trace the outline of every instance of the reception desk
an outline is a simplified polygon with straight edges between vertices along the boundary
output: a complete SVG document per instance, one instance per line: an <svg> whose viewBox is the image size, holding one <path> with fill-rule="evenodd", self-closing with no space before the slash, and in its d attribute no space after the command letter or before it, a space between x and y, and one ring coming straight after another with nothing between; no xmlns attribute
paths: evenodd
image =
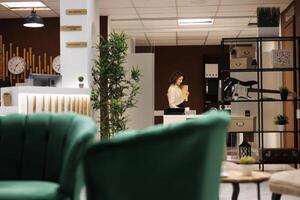
<svg viewBox="0 0 300 200"><path fill-rule="evenodd" d="M163 124L165 124L163 125L176 123L191 119L200 118L204 115L164 115L163 118Z"/></svg>
<svg viewBox="0 0 300 200"><path fill-rule="evenodd" d="M84 115L90 115L90 89L86 88L63 88L47 87L25 86L19 86L15 87L7 87L1 88L1 100L0 115L6 114L14 112L21 113L49 112L73 112L78 113ZM3 102L4 102L3 95L8 93L11 97L11 102L9 106L4 106Z"/></svg>

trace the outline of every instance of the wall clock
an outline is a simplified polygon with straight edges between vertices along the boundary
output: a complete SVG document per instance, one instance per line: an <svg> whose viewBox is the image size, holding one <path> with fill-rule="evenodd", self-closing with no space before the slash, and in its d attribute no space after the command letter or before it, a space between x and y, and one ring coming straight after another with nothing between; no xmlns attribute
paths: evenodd
<svg viewBox="0 0 300 200"><path fill-rule="evenodd" d="M60 56L56 56L53 60L52 65L53 70L58 73L61 73L61 67L60 60Z"/></svg>
<svg viewBox="0 0 300 200"><path fill-rule="evenodd" d="M8 62L8 67L9 71L13 74L20 74L24 71L26 66L26 62L24 58L17 56L15 56L11 58Z"/></svg>

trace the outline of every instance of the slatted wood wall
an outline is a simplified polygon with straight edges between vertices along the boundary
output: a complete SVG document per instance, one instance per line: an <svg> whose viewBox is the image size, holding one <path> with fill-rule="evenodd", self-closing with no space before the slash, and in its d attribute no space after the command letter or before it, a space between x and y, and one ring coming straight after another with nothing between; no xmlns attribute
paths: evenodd
<svg viewBox="0 0 300 200"><path fill-rule="evenodd" d="M24 79L28 77L29 73L52 74L58 74L53 70L52 66L52 63L54 56L49 56L46 52L42 55L36 55L31 47L25 48L13 45L12 43L6 44L3 43L2 37L0 34L0 57L1 55L0 62L0 80L10 80L11 84L18 83L23 83ZM8 61L15 56L19 56L25 59L26 63L26 68L23 73L16 75L13 74L9 72L8 67Z"/></svg>

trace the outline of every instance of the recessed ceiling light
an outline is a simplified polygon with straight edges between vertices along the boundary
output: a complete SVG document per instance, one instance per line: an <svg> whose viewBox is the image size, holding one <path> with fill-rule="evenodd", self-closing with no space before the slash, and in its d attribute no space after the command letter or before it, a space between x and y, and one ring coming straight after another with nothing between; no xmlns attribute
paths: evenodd
<svg viewBox="0 0 300 200"><path fill-rule="evenodd" d="M34 8L36 10L50 10L45 4L39 1L32 1L30 2L1 2L0 4L7 8L11 10L32 10Z"/></svg>
<svg viewBox="0 0 300 200"><path fill-rule="evenodd" d="M213 19L209 18L200 18L198 19L178 19L178 25L209 25L213 24Z"/></svg>

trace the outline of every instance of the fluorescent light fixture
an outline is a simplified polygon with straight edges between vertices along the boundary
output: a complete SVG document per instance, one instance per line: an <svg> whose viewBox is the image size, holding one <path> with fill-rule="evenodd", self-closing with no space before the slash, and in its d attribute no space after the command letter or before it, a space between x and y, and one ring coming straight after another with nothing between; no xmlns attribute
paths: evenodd
<svg viewBox="0 0 300 200"><path fill-rule="evenodd" d="M197 19L178 19L178 25L183 25L181 26L188 25L209 25L213 24L213 19L209 18L201 18Z"/></svg>
<svg viewBox="0 0 300 200"><path fill-rule="evenodd" d="M39 1L31 1L29 2L1 2L0 4L7 8L11 10L32 10L34 8L36 10L50 10L45 4Z"/></svg>

